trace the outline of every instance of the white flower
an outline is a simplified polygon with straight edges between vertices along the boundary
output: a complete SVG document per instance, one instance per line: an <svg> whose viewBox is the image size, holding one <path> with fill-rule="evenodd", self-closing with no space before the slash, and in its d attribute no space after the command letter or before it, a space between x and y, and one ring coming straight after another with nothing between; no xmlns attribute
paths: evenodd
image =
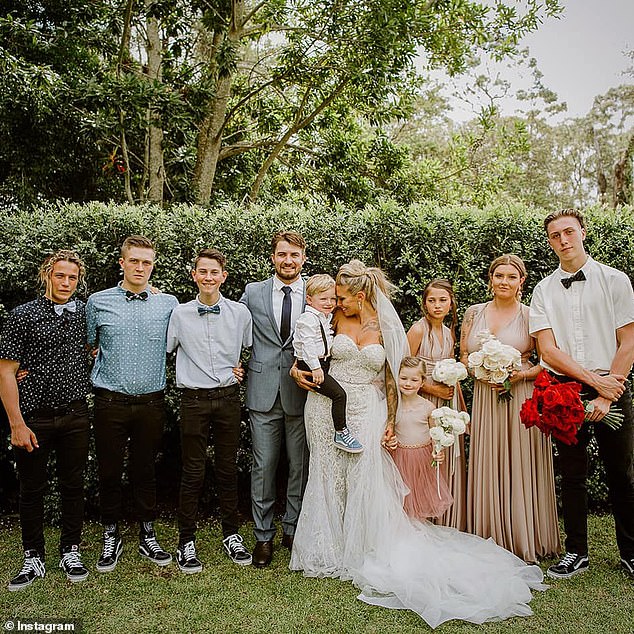
<svg viewBox="0 0 634 634"><path fill-rule="evenodd" d="M470 368L474 369L474 368L482 366L484 359L484 353L481 351L475 351L468 355L468 364Z"/></svg>
<svg viewBox="0 0 634 634"><path fill-rule="evenodd" d="M450 358L438 361L435 365L432 375L433 380L446 385L453 387L460 381L467 377L467 371L465 367L462 363Z"/></svg>
<svg viewBox="0 0 634 634"><path fill-rule="evenodd" d="M503 384L509 375L508 371L504 369L501 369L493 371L490 374L489 382L497 384Z"/></svg>
<svg viewBox="0 0 634 634"><path fill-rule="evenodd" d="M445 435L445 433L441 426L435 426L430 428L430 436L432 440L438 443Z"/></svg>

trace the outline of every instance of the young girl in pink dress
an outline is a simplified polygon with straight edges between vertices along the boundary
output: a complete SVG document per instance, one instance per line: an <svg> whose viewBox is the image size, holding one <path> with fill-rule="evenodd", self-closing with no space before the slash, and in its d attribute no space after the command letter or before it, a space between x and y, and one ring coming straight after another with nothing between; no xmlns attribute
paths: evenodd
<svg viewBox="0 0 634 634"><path fill-rule="evenodd" d="M423 292L421 306L423 317L412 325L407 334L411 355L417 356L423 359L427 373L420 393L436 407L447 405L457 410L466 410L459 385L454 388L435 382L431 376L437 361L455 357L455 328L457 320L457 306L451 281L437 278L428 283ZM465 531L467 527L467 486L464 435L459 435L456 446L449 449L441 470L447 481L454 503L435 523ZM445 321L449 321L449 326L445 325Z"/></svg>
<svg viewBox="0 0 634 634"><path fill-rule="evenodd" d="M393 459L409 491L404 500L404 509L411 518L422 520L439 517L450 507L453 501L443 473L437 481L437 467L431 466L434 460L439 466L444 460L444 451L434 452L429 430L433 422L429 415L436 408L430 401L418 395L425 376L425 364L419 357L404 357L399 370L398 383L401 399L395 427L396 445L392 452Z"/></svg>

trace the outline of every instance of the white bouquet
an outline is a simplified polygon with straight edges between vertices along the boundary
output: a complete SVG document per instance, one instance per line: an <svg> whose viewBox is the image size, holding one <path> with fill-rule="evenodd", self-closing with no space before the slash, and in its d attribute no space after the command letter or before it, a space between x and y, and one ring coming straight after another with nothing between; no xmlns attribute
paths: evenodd
<svg viewBox="0 0 634 634"><path fill-rule="evenodd" d="M502 343L488 331L484 331L480 336L481 348L468 356L468 364L476 379L505 386L504 390L498 393L498 400L502 399L508 401L512 398L509 378L512 372L521 370L521 353L513 347Z"/></svg>
<svg viewBox="0 0 634 634"><path fill-rule="evenodd" d="M432 428L430 425L430 436L434 444L434 453L438 453L441 449L454 445L457 441L458 436L466 431L466 427L470 421L470 417L468 413L455 410L446 406L443 406L432 411L430 416L435 424ZM437 485L439 498L440 498L439 471L437 471ZM434 460L431 466L439 467L438 463Z"/></svg>
<svg viewBox="0 0 634 634"><path fill-rule="evenodd" d="M466 378L468 374L465 365L452 358L448 358L437 361L432 372L432 379L437 382L452 387L456 387L457 383Z"/></svg>

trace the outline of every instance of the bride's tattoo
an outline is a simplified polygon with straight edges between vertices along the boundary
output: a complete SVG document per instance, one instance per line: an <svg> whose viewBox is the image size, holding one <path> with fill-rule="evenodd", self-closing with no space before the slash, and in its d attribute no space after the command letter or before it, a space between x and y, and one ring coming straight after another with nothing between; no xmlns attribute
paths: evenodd
<svg viewBox="0 0 634 634"><path fill-rule="evenodd" d="M397 386L388 363L385 363L385 384L388 416L387 417L387 427L394 429L396 419L396 415L398 403L398 397Z"/></svg>
<svg viewBox="0 0 634 634"><path fill-rule="evenodd" d="M374 318L369 320L361 325L361 331L364 332L364 331L379 332L380 334L380 327L379 322L377 318Z"/></svg>

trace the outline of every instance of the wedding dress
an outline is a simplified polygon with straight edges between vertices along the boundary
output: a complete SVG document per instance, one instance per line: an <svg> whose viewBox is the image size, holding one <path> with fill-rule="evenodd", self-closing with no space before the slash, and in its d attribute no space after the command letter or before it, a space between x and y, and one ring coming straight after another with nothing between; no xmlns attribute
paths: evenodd
<svg viewBox="0 0 634 634"><path fill-rule="evenodd" d="M386 402L376 384L385 365L385 350L380 344L372 344L360 349L347 335L337 334L333 344L330 374L344 386L348 396L348 427L364 446L362 454L347 454L334 447L330 400L316 393L308 394L305 417L310 456L309 476L293 546L290 569L303 571L306 576L335 577L352 581L362 591L358 598L373 605L416 611L432 628L452 618L476 623L532 614L528 604L532 597L531 589L544 589L540 567L528 565L493 542L449 528L411 520L403 510L403 499L407 490L390 456L380 445L386 420Z"/></svg>

